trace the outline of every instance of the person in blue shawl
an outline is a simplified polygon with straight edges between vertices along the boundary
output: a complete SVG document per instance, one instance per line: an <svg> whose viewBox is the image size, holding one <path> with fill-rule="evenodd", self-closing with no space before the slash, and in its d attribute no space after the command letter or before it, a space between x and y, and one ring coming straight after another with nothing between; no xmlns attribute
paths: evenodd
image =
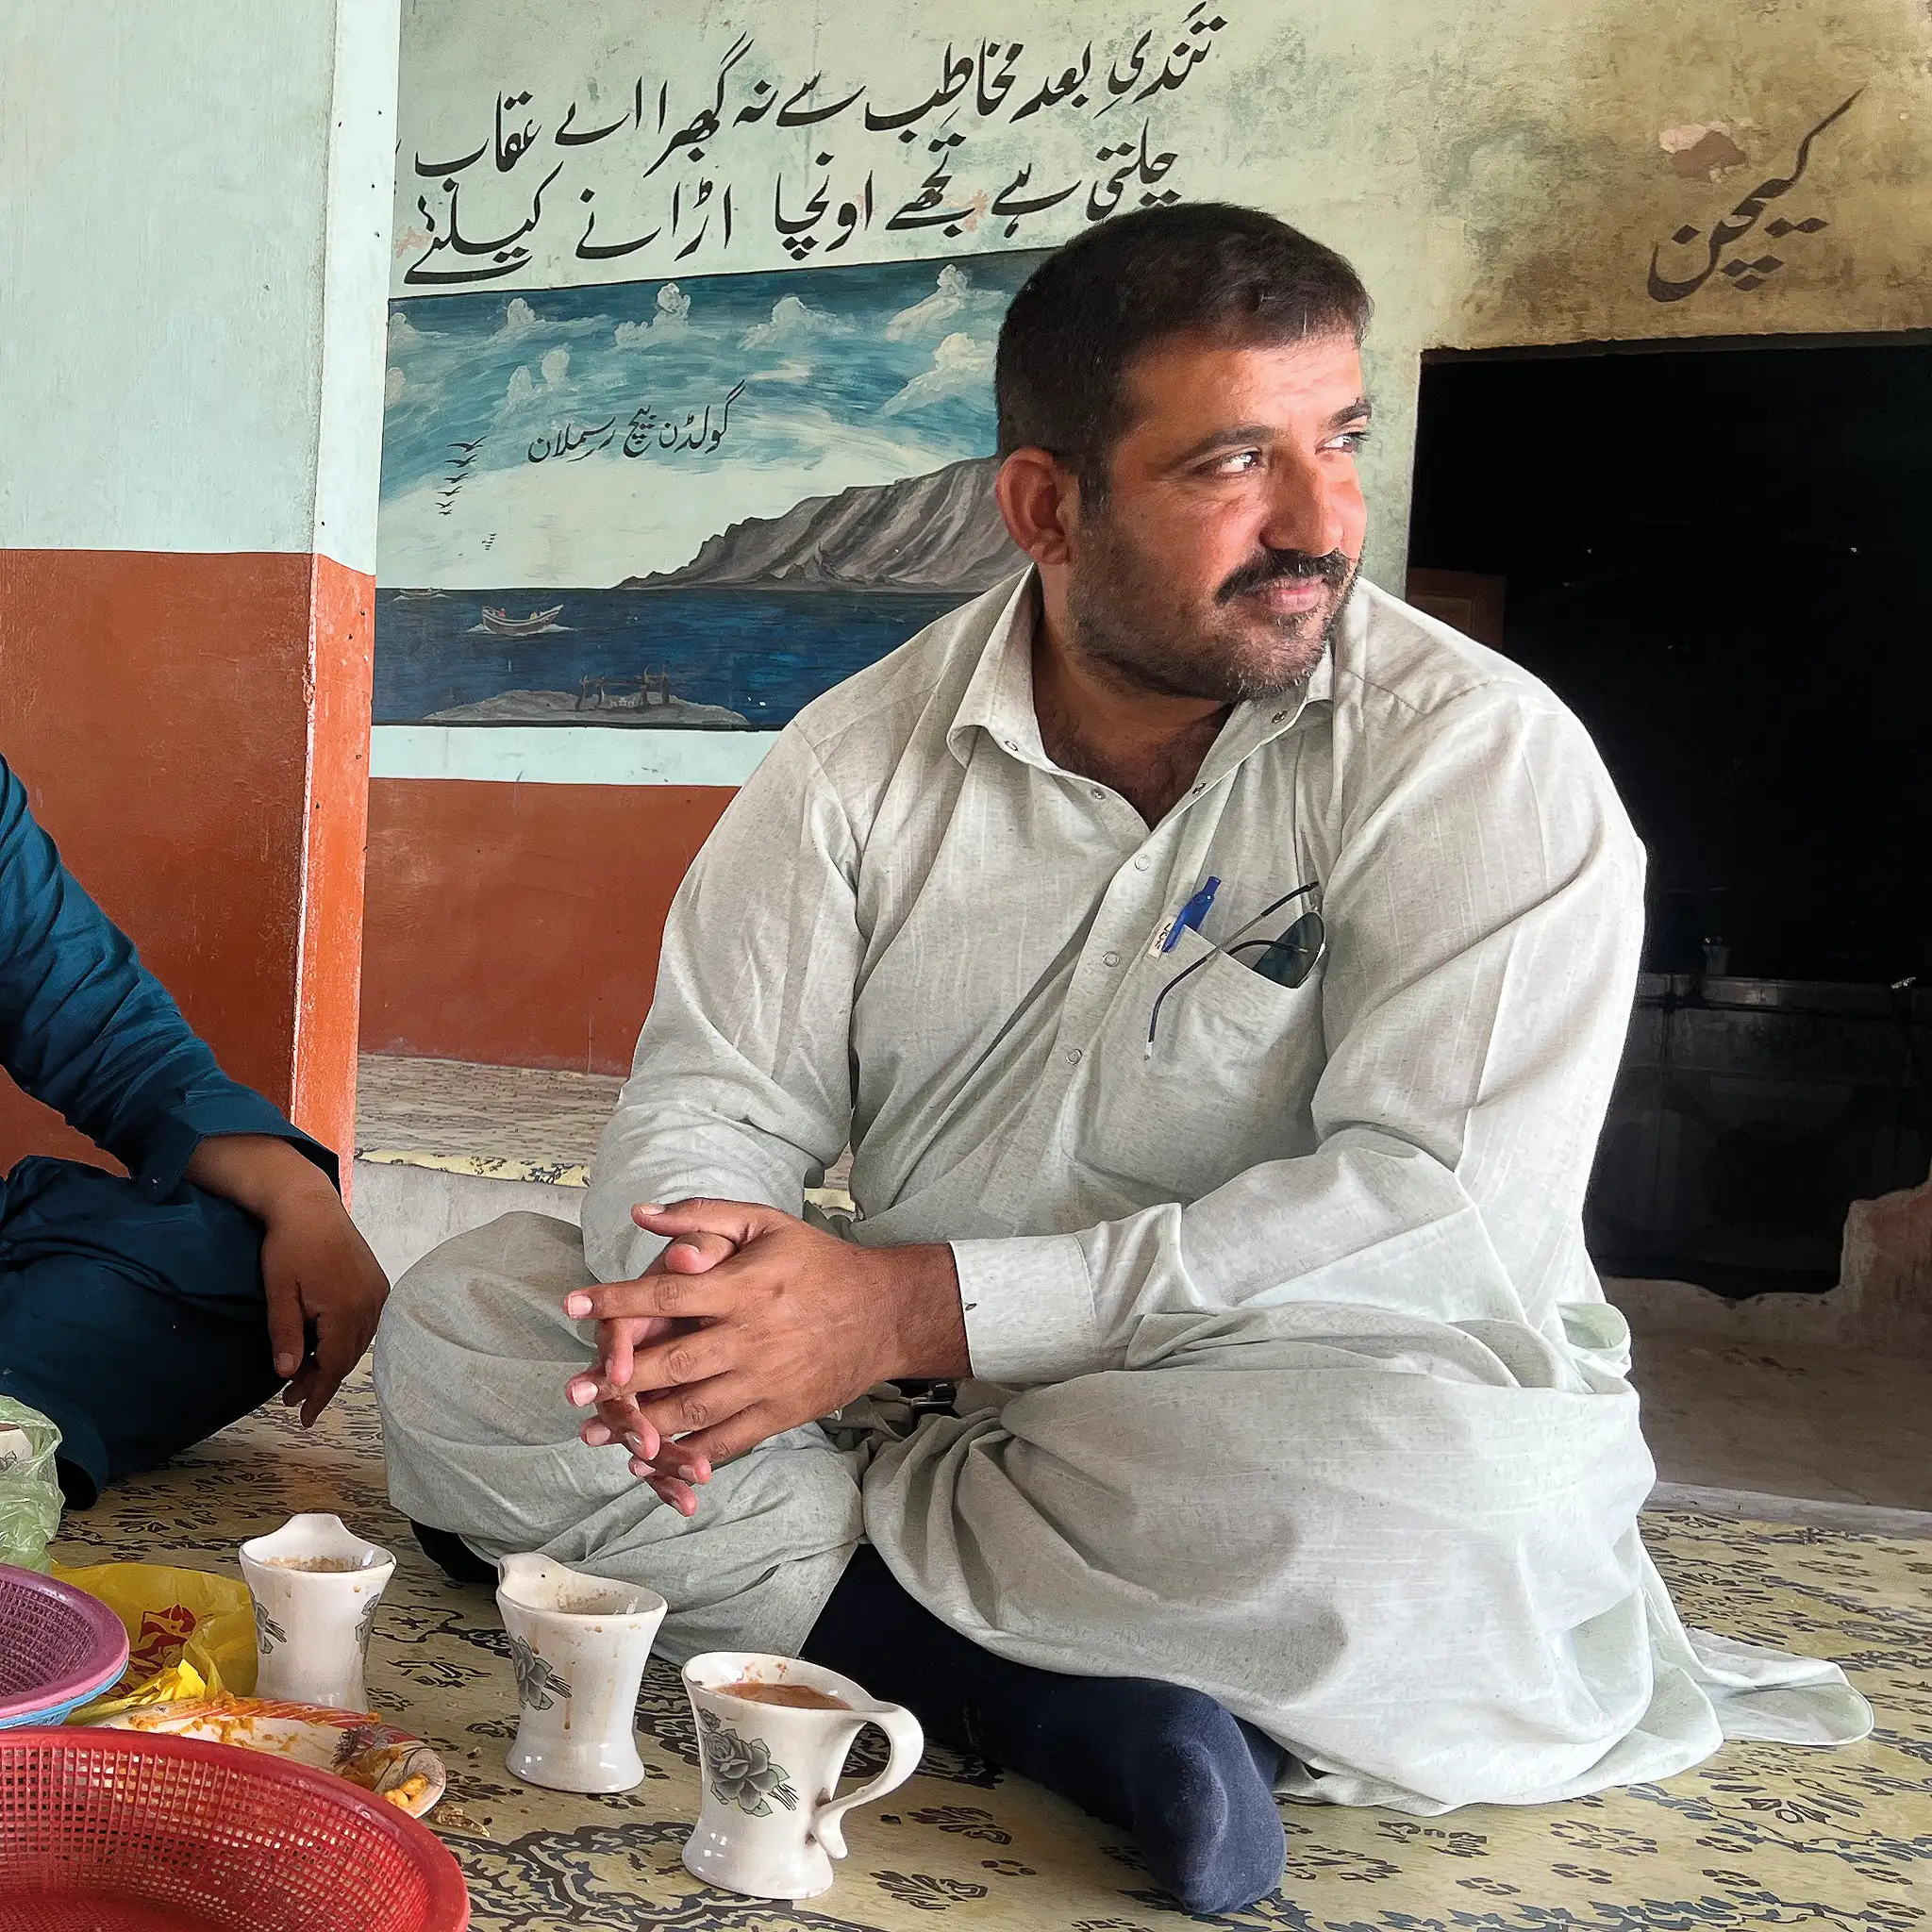
<svg viewBox="0 0 1932 1932"><path fill-rule="evenodd" d="M44 1413L62 1430L58 1471L70 1505L86 1507L105 1485L158 1463L258 1406L277 1389L310 1425L368 1346L388 1291L387 1279L341 1202L336 1158L256 1091L230 1079L123 935L70 873L32 813L21 779L0 759L0 1063L25 1091L52 1108L127 1169L125 1178L78 1162L36 1156L19 1161L0 1190L0 1392Z"/></svg>

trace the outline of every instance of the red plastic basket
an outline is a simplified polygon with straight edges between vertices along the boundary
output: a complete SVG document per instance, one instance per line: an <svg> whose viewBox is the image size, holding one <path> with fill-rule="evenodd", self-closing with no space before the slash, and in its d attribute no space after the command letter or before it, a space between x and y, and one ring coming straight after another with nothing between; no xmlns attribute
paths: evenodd
<svg viewBox="0 0 1932 1932"><path fill-rule="evenodd" d="M427 1828L339 1778L256 1753L206 1741L107 1730L23 1728L0 1733L0 1924L8 1932L461 1932L470 1921L467 1890L454 1858Z"/></svg>

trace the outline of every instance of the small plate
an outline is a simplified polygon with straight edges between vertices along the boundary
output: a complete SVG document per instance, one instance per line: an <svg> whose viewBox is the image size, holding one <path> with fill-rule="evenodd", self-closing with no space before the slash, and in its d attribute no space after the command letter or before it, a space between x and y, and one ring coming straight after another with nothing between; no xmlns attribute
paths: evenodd
<svg viewBox="0 0 1932 1932"><path fill-rule="evenodd" d="M330 1772L418 1819L429 1812L446 1791L446 1772L436 1753L422 1740L370 1715L288 1703L224 1696L159 1705L125 1711L100 1727L196 1739L279 1756L301 1765Z"/></svg>

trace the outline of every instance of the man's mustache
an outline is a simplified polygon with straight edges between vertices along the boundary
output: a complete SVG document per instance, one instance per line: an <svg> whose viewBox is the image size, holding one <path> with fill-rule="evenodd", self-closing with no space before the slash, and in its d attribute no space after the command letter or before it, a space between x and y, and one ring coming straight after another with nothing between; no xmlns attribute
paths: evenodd
<svg viewBox="0 0 1932 1932"><path fill-rule="evenodd" d="M1279 579L1300 579L1318 578L1335 589L1346 584L1353 567L1349 559L1338 549L1318 557L1291 549L1271 550L1262 558L1231 575L1215 592L1215 602L1224 604Z"/></svg>

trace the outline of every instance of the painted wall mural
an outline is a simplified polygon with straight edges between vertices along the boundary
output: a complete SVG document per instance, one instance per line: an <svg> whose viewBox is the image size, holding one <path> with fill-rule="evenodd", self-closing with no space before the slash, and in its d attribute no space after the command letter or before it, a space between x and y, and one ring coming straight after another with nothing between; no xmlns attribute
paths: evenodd
<svg viewBox="0 0 1932 1932"><path fill-rule="evenodd" d="M1239 68L1260 52L1256 10L1234 0L1130 0L1078 6L1054 25L995 1L973 20L912 0L893 35L868 33L849 15L829 37L810 9L696 9L671 27L531 0L410 0L407 36L420 53L404 93L387 384L375 698L376 724L612 725L758 734L1019 564L991 497L993 344L1007 303L1044 249L1107 215L1208 192Z"/></svg>
<svg viewBox="0 0 1932 1932"><path fill-rule="evenodd" d="M998 316L1031 258L1117 210L1217 196L1272 208L1351 255L1377 300L1367 365L1379 420L1362 467L1372 511L1365 571L1382 585L1403 585L1417 358L1426 350L1749 331L1918 327L1932 277L1932 200L1922 185L1928 19L1858 2L1822 43L1798 13L1744 9L1719 32L1658 0L1578 0L1555 18L1532 0L1369 0L1361 8L1257 7L1249 0L1071 0L1049 18L1026 0L899 0L890 21L835 0L779 7L714 0L675 14L579 0L405 0L376 648L376 723L625 723L686 728L650 741L588 732L567 758L709 784L749 769L754 745L688 728L758 734L980 585L1001 545L977 460L993 447L989 373ZM441 774L512 757L511 733L379 737L383 771ZM546 733L537 757L565 769L564 741Z"/></svg>
<svg viewBox="0 0 1932 1932"><path fill-rule="evenodd" d="M375 704L376 723L543 724L763 731L1020 564L994 503L992 361L1005 307L1041 256L1030 251L573 289L398 300L391 306Z"/></svg>

